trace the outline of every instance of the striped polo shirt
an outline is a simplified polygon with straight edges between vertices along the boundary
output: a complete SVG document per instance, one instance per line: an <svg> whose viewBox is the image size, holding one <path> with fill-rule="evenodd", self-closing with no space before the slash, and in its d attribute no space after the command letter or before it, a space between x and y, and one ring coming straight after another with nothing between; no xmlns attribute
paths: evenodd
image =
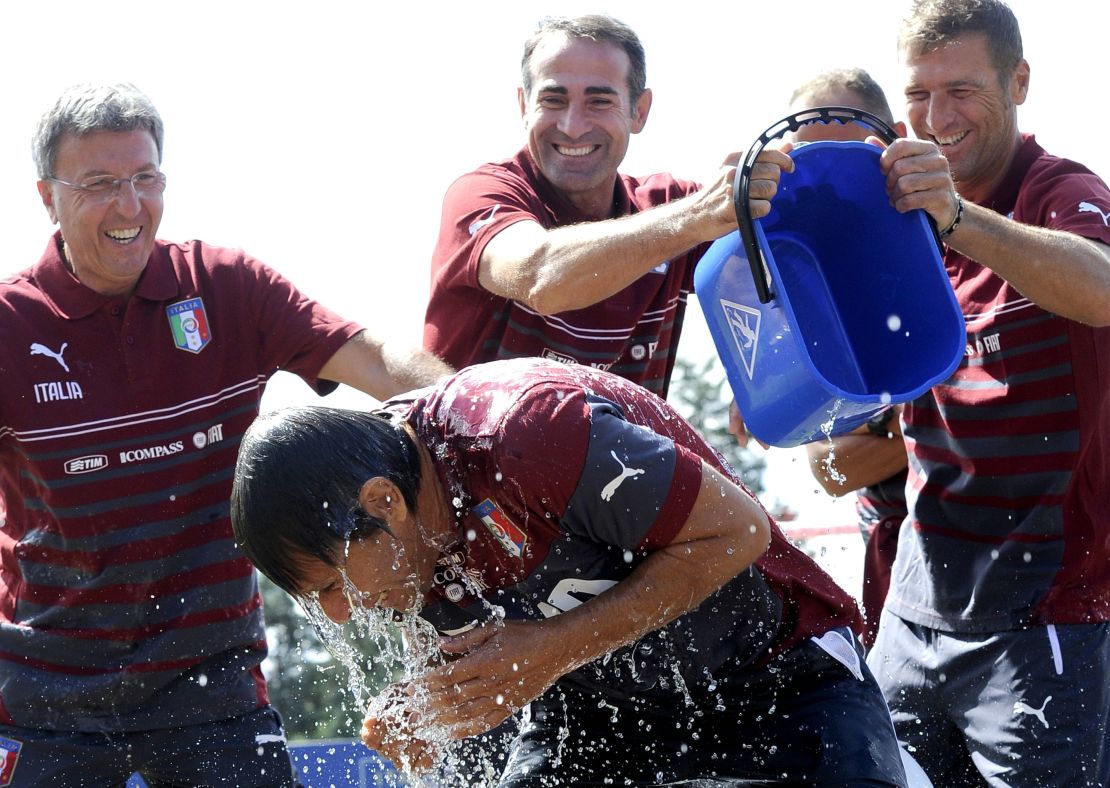
<svg viewBox="0 0 1110 788"><path fill-rule="evenodd" d="M906 407L904 415L910 470L908 527L902 527L888 601L890 610L905 620L946 631L983 632L1017 628L1030 623L1078 623L1110 620L1110 401L1110 328L1093 328L1043 310L988 269L948 249L944 260L965 318L968 338L965 356L952 377ZM1051 156L1027 135L1006 179L984 205L1021 223L1068 232L1110 244L1110 193L1102 180L1077 163Z"/></svg>
<svg viewBox="0 0 1110 788"><path fill-rule="evenodd" d="M534 221L548 229L589 221L544 178L526 148L510 160L485 165L455 181L445 195L439 239L433 254L431 292L425 320L424 347L457 368L499 359L536 356L608 370L665 397L668 388L688 296L692 290L694 265L708 246L703 244L672 260L660 264L621 291L590 307L544 316L522 304L493 295L480 285L478 278L479 261L487 243L499 232L518 221ZM614 190L614 216L630 215L689 195L700 187L659 173L642 179L620 175Z"/></svg>
<svg viewBox="0 0 1110 788"><path fill-rule="evenodd" d="M0 637L0 723L56 730L139 730L205 722L243 713L267 702L259 666L267 651L253 568L233 543L227 506L240 437L256 415L266 380L278 369L287 369L326 390L314 377L327 359L359 329L301 295L286 279L241 252L215 248L196 241L175 245L159 241L131 298L105 298L83 286L61 263L57 234L37 265L0 283L0 319L6 341L0 344Z"/></svg>

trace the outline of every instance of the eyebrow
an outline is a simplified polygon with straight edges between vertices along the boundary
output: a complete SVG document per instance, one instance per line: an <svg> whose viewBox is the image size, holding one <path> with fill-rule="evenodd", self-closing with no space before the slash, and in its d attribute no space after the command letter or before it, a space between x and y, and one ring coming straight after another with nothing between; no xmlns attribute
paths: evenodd
<svg viewBox="0 0 1110 788"><path fill-rule="evenodd" d="M606 86L599 86L585 88L586 95L619 95L619 91L614 88ZM553 93L561 95L565 95L569 94L569 90L565 86L555 85L550 86L542 86L538 88L538 93Z"/></svg>

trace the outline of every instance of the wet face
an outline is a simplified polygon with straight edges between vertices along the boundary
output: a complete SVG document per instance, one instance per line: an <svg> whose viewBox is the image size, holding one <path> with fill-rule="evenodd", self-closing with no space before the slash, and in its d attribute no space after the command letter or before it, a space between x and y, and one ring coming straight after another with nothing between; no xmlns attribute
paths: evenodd
<svg viewBox="0 0 1110 788"><path fill-rule="evenodd" d="M986 199L1004 175L1020 144L1020 134L1017 127L1017 107L1024 102L1028 87L1029 67L1024 59L1008 74L1000 75L991 60L985 35L973 34L934 50L919 53L901 52L906 75L906 97L907 117L917 136L935 142L948 159L958 190L974 202Z"/></svg>
<svg viewBox="0 0 1110 788"><path fill-rule="evenodd" d="M150 257L163 210L162 192L137 192L131 183L124 181L116 192L106 194L90 194L74 187L48 180L38 182L40 195L51 219L60 225L67 252L67 259L77 277L92 290L109 296L126 295L133 289ZM136 173L158 171L159 159L156 142L145 129L124 132L98 131L79 136L67 135L60 139L53 176L72 183L85 184L99 177L131 179Z"/></svg>
<svg viewBox="0 0 1110 788"><path fill-rule="evenodd" d="M643 129L652 96L648 90L634 103L629 96L627 81L630 60L622 48L614 44L552 33L538 43L530 61L532 82L530 95L518 94L529 150L545 177L573 204L592 218L609 218L617 170L627 151L630 136Z"/></svg>
<svg viewBox="0 0 1110 788"><path fill-rule="evenodd" d="M430 584L430 576L423 577L417 554L408 548L403 541L379 529L371 535L350 542L344 554L339 556L338 566L333 567L315 558L305 558L302 562L300 593L304 596L317 591L323 612L334 622L343 625L351 616L352 605L406 612L417 608Z"/></svg>

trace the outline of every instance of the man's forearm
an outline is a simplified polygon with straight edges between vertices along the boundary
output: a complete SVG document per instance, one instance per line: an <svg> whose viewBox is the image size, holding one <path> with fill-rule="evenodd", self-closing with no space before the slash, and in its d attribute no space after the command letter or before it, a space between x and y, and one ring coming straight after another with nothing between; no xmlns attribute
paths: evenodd
<svg viewBox="0 0 1110 788"><path fill-rule="evenodd" d="M586 603L541 623L552 640L561 648L564 674L636 641L690 611L759 558L770 543L770 526L766 515L754 501L710 467L703 465L703 478L694 512L673 543L647 557L628 577ZM732 527L718 531L719 523L729 523Z"/></svg>
<svg viewBox="0 0 1110 788"><path fill-rule="evenodd" d="M344 344L321 369L318 377L352 386L380 400L417 388L430 385L454 370L430 353L419 349L387 342L373 337L364 330Z"/></svg>
<svg viewBox="0 0 1110 788"><path fill-rule="evenodd" d="M608 298L636 281L654 267L735 228L712 220L705 194L699 192L682 199L642 212L610 220L577 224L547 230L529 221L508 227L489 243L484 257L480 281L486 289L524 304L545 315L586 307Z"/></svg>
<svg viewBox="0 0 1110 788"><path fill-rule="evenodd" d="M946 240L953 249L989 268L1043 309L1087 325L1098 326L1110 325L1110 250L1107 246L1072 234L1021 224L980 206L965 201L963 218L957 230Z"/></svg>

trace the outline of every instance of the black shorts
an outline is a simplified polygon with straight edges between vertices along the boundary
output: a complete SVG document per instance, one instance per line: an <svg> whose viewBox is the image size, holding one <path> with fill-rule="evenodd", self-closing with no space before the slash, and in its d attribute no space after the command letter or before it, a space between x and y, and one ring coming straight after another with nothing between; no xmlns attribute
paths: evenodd
<svg viewBox="0 0 1110 788"><path fill-rule="evenodd" d="M757 785L903 786L906 781L887 708L876 683L860 660L862 680L810 641L773 660L769 667L720 678L710 694L685 707L679 693L675 704L664 707L637 701L612 702L599 696L557 686L531 705L501 782L503 787L700 784Z"/></svg>
<svg viewBox="0 0 1110 788"><path fill-rule="evenodd" d="M243 716L204 724L150 731L122 733L109 732L97 733L47 731L0 725L0 739L18 743L18 758L10 774L12 786L64 786L68 788L104 788L124 785L133 772L140 772L149 786L226 786L230 788L288 788L296 784L284 736L282 720L276 710L268 705Z"/></svg>
<svg viewBox="0 0 1110 788"><path fill-rule="evenodd" d="M1020 630L978 634L948 633L909 623L884 610L875 647L867 659L887 698L899 737L936 786L1007 786L1013 788L1092 787L1105 788L1110 782L1110 624L1037 625Z"/></svg>

